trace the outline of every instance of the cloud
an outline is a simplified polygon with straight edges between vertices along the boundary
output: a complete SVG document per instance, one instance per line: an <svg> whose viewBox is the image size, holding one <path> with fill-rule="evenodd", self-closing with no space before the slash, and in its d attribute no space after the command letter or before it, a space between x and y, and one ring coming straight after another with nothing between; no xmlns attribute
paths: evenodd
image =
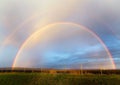
<svg viewBox="0 0 120 85"><path fill-rule="evenodd" d="M104 42L109 49L112 54L117 66L117 68L120 68L119 65L119 58L120 52L119 54L120 46L120 24L119 26L120 18L120 7L119 3L120 1L116 0L68 0L70 1L64 0L53 0L52 2L47 0L16 0L0 0L0 45L2 45L4 49L0 49L0 61L5 64L1 64L1 66L10 66L14 58L16 53L20 47L21 45L28 37L30 35L37 29L36 27L40 28L47 25L48 24L61 21L64 22L72 22L76 23L81 24L87 27L91 30L95 32ZM68 41L74 43L72 45L68 43L64 44L65 42L60 42L57 38L55 41L60 44L60 43L65 45L60 45L58 50L57 51L56 47L58 48L57 44L53 43L53 45L51 45L52 49L47 49L50 50L54 50L60 53L56 54L55 58L60 56L64 56L63 59L54 59L50 61L55 61L64 62L65 61L69 60L68 64L72 64L72 59L73 60L75 60L73 62L77 62L81 61L82 62L86 62L85 66L88 66L87 61L91 59L86 55L98 55L90 52L102 53L102 58L106 56L106 55L103 50L101 50L100 46L93 42L91 42L93 39L89 37L85 36L76 42L75 42L77 38L75 37L79 36L80 32L77 32L75 36L71 36L72 40L72 41L66 38L66 41ZM69 48L70 46L75 49L68 51L72 53L70 53L64 54L63 51L66 51L65 47L67 48L68 47ZM83 41L86 42L81 45L79 47L77 42L79 42L84 40L85 37L87 41ZM86 57L85 61L78 58L79 54ZM1 44L3 43L5 39L7 39L7 43L4 46ZM85 48L89 48L84 50L85 47L85 43L88 43L89 41L89 45ZM35 55L36 56L40 54L36 52L35 52L31 55ZM57 66L57 62L56 63L56 65L51 65L54 67L59 67L59 63ZM82 48L83 50L77 49L77 50L74 48ZM65 32L67 35L70 32ZM61 65L62 68L65 65ZM48 50L46 49L45 49L41 51ZM63 31L63 33L60 34L63 35L64 33ZM6 38L10 36L9 39ZM54 53L50 55L52 56ZM91 45L91 47L88 46ZM36 50L38 50L37 47ZM85 54L88 53L90 54ZM39 62L38 65L39 67Z"/></svg>

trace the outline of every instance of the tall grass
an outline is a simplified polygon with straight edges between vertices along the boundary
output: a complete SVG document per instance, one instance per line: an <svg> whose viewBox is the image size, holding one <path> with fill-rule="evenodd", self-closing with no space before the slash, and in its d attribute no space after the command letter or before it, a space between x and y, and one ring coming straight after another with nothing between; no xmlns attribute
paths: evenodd
<svg viewBox="0 0 120 85"><path fill-rule="evenodd" d="M62 74L52 74L36 73L0 73L0 85L120 85L120 75L94 75L96 74L90 75L92 74L88 75L78 75Z"/></svg>

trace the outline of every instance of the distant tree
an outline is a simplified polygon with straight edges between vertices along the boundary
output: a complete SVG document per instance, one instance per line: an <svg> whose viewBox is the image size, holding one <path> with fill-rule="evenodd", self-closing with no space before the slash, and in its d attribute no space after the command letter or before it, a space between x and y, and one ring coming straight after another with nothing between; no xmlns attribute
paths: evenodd
<svg viewBox="0 0 120 85"><path fill-rule="evenodd" d="M56 70L52 69L48 72L51 74L56 74L58 72Z"/></svg>

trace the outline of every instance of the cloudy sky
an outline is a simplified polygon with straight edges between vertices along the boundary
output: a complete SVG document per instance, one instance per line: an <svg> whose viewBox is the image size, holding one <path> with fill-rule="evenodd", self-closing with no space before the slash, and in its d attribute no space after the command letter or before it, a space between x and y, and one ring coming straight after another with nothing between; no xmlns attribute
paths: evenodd
<svg viewBox="0 0 120 85"><path fill-rule="evenodd" d="M25 67L60 68L80 68L81 64L85 69L97 69L101 68L108 69L116 69L114 68L120 69L120 23L119 25L120 19L120 9L119 0L0 0L0 67Z"/></svg>

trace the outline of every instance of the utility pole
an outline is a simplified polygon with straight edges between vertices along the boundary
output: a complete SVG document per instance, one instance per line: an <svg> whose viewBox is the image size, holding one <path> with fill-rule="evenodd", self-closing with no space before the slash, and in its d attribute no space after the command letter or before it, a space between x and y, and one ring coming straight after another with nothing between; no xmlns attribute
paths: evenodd
<svg viewBox="0 0 120 85"><path fill-rule="evenodd" d="M66 73L66 64L64 67L64 73Z"/></svg>
<svg viewBox="0 0 120 85"><path fill-rule="evenodd" d="M80 72L82 76L83 74L83 67L81 63L80 68L81 72Z"/></svg>
<svg viewBox="0 0 120 85"><path fill-rule="evenodd" d="M24 73L25 71L25 66L24 68Z"/></svg>
<svg viewBox="0 0 120 85"><path fill-rule="evenodd" d="M100 70L101 76L103 74L103 70L101 66L100 68Z"/></svg>

